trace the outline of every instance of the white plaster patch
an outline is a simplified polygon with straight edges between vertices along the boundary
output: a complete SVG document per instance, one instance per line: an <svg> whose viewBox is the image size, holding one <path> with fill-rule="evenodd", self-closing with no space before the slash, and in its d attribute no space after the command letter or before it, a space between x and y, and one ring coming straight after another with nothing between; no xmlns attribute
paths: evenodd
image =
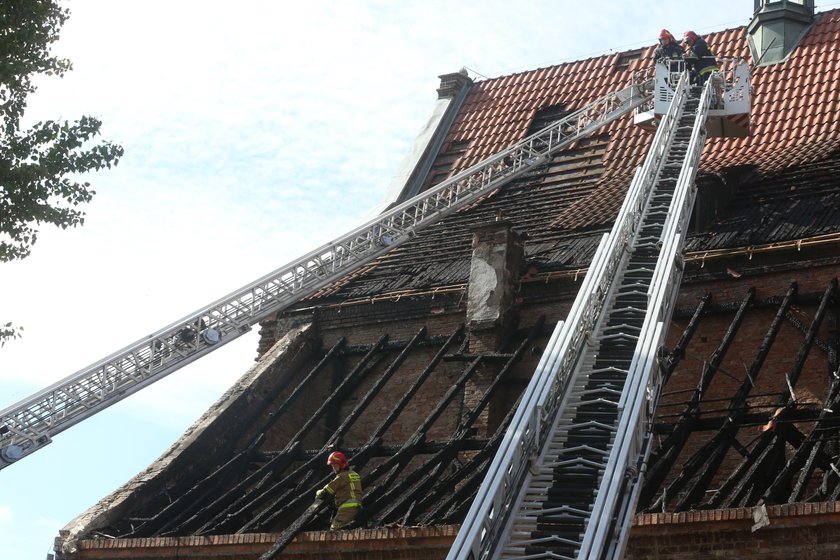
<svg viewBox="0 0 840 560"><path fill-rule="evenodd" d="M471 267L470 280L468 295L468 312L470 321L495 320L499 315L499 306L489 304L498 286L498 279L495 268L490 264L474 255Z"/></svg>

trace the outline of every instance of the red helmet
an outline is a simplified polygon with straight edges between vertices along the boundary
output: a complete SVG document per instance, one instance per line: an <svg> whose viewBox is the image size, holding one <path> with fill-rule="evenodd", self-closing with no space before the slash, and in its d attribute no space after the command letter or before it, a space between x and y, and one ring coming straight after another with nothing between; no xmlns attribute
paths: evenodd
<svg viewBox="0 0 840 560"><path fill-rule="evenodd" d="M692 44L696 42L699 37L698 36L695 32L691 31L686 31L684 34L684 41L689 42L687 43Z"/></svg>
<svg viewBox="0 0 840 560"><path fill-rule="evenodd" d="M341 452L336 451L330 454L327 460L328 465L336 464L340 468L344 468L348 466L348 462L346 456Z"/></svg>
<svg viewBox="0 0 840 560"><path fill-rule="evenodd" d="M666 29L662 29L659 35L659 39L668 43L673 42L675 42L675 39L671 33Z"/></svg>

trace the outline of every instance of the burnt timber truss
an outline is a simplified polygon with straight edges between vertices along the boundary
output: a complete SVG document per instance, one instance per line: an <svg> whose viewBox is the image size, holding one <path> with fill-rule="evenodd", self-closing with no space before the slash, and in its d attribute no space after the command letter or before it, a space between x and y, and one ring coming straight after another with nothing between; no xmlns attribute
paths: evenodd
<svg viewBox="0 0 840 560"><path fill-rule="evenodd" d="M498 352L476 353L467 352L468 337L462 325L448 336L429 337L422 327L410 341L390 341L387 334L374 343L351 346L342 337L327 350L314 350L309 358L310 368L298 375L275 409L262 416L255 437L207 470L179 484L171 484L126 518L98 532L109 537L140 537L223 534L251 532L284 532L279 544L287 542L300 530L326 528L331 513L325 508L311 508L315 491L332 478L324 462L333 448L340 447L350 455L352 465L364 475L365 511L355 525L456 523L462 518L509 421L509 414L485 436L476 435L475 425L488 405L507 383L512 370L546 333L543 317L514 333ZM409 376L402 368L406 359L420 350L435 352L405 391L388 405L389 411L362 442L357 434L348 440L348 435L359 418L379 418L371 405L395 376ZM388 432L410 405L432 376L441 375L440 366L446 363L452 382L435 400L407 438L386 437ZM317 379L337 379L333 389L304 422L294 422L289 416L307 397ZM472 408L464 405L464 387L481 370L492 370L492 378ZM281 449L266 448L267 435L284 422L298 427ZM348 399L355 400L355 406L330 428L329 415ZM442 427L441 415L456 406L458 422Z"/></svg>
<svg viewBox="0 0 840 560"><path fill-rule="evenodd" d="M834 278L822 294L797 295L797 284L792 282L784 296L756 302L753 289L747 290L737 307L710 309L708 296L703 299L679 342L670 354L668 368L672 373L685 360L692 335L703 315L732 314L732 320L711 355L702 358L699 381L693 390L669 393L667 385L661 402L656 429L660 442L651 455L638 509L651 512L725 508L808 501L833 501L840 493L838 442L840 438L840 380L837 369L837 282ZM757 309L774 312L751 364L738 373L720 366L742 326L745 314ZM765 366L774 344L780 337L802 336L789 361L777 365L775 379L766 379ZM796 326L782 334L783 325L792 323L791 307L806 302L815 307L803 334ZM726 383L736 385L736 391L727 398L705 397L716 376L727 377ZM808 359L811 363L807 382L802 381ZM825 392L819 399L815 393L820 385ZM820 332L828 333L829 341L818 338Z"/></svg>
<svg viewBox="0 0 840 560"><path fill-rule="evenodd" d="M327 529L331 511L312 507L314 491L329 479L324 458L334 446L345 450L363 477L366 493L364 514L355 526L456 524L462 522L511 417L510 413L484 434L476 433L476 423L495 395L506 393L511 411L521 386L507 382L523 366L523 357L546 342L549 332L542 318L512 334L496 352L469 353L469 335L462 326L445 336L429 336L423 327L408 341L391 341L387 335L372 343L353 345L341 338L327 348L313 349L303 369L252 431L256 435L191 479L172 484L99 533L113 538L273 532L280 536L266 558L277 557L299 531ZM800 294L793 282L785 293L757 300L754 290L745 288L740 302L718 303L709 295L699 299L696 308L677 311L665 367L666 383L654 431L657 435L638 508L648 511L677 511L805 501L830 501L840 496L840 383L837 376L838 291L835 279L820 293ZM349 437L356 422L373 414L371 403L388 390L388 382L405 373L405 362L421 353L428 358L364 440ZM329 394L280 448L265 445L268 437L301 403L317 379L327 376L336 379ZM409 435L401 438L387 435L430 381L447 365L452 383L435 397ZM739 372L725 365L728 351L740 344L745 321L767 321L753 360ZM785 374L773 380L765 367L779 340L796 336L796 351L784 365ZM464 386L488 365L494 372L473 408L464 406ZM826 394L819 401L804 397L806 384L815 385L814 360ZM336 403L348 398L356 404L338 420L327 421ZM444 426L440 419L448 407L461 407L457 422ZM713 351L701 355L697 339L714 333ZM722 378L736 388L724 399L713 385ZM700 380L690 391L673 388L680 377ZM791 317L795 307L804 332Z"/></svg>

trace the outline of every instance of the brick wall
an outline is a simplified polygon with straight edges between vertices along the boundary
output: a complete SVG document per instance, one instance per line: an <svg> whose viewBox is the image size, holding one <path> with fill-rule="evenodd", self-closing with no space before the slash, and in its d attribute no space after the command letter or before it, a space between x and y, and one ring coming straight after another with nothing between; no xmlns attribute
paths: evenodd
<svg viewBox="0 0 840 560"><path fill-rule="evenodd" d="M840 503L801 503L766 507L766 523L757 523L761 512L757 507L678 513L646 514L636 516L626 547L625 560L679 560L716 559L763 560L824 560L840 552ZM432 560L445 558L459 527L450 525L434 527L396 527L349 531L302 533L285 549L280 558L338 560ZM243 534L194 537L174 537L80 541L78 560L155 559L256 559L272 545L278 536L273 534Z"/></svg>
<svg viewBox="0 0 840 560"><path fill-rule="evenodd" d="M674 560L719 559L760 560L825 560L840 552L840 503L799 503L766 507L766 525L755 523L761 512L756 508L744 508L688 512L676 514L646 514L637 516L628 542L625 560Z"/></svg>
<svg viewBox="0 0 840 560"><path fill-rule="evenodd" d="M769 507L771 525L753 533L751 510L721 510L671 516L664 514L640 516L631 534L628 559L647 558L680 560L703 553L715 558L782 558L794 553L802 559L822 545L832 551L840 537L833 536L840 521L840 512L807 510L810 504L793 511ZM821 294L839 270L836 266L768 274L761 277L724 278L687 282L680 291L678 308L692 310L704 293L713 293L712 305L730 305L730 310L719 310L704 319L693 340L691 355L687 355L667 386L658 414L679 413L688 391L697 385L697 371L717 347L734 314L734 305L741 301L749 287L756 286L756 300L783 295L792 279L799 281L799 293ZM350 345L371 344L386 332L392 341L408 341L425 325L431 336L449 335L465 320L461 295L449 294L422 302L407 300L320 310L316 317L319 336L326 349L344 335ZM313 545L319 558L443 558L452 536L416 534L414 538L431 538L426 544L404 544L403 537L377 536L340 537L343 533L320 533ZM721 409L736 390L763 339L776 310L767 307L750 309L705 399L721 399ZM463 362L443 362L385 437L385 444L404 441L465 367ZM801 346L804 334L790 323L785 321L752 393L768 395L762 399L770 412L792 357ZM545 291L554 286L540 285L538 289L523 288L522 324L529 325L545 313L548 325L566 315L571 298L546 299ZM249 558L252 550L265 550L272 536L237 535L229 538L265 540L232 543L177 540L178 558L204 558L201 546L212 548L214 557L224 558L228 546L244 547L230 557ZM424 348L414 352L388 386L389 397L379 396L370 409L387 413L395 395L403 394L416 376L428 364L436 349ZM827 382L827 355L815 346L807 361L796 392L801 402L822 399ZM174 545L147 539L145 543L123 543L134 551L118 557L116 541L109 553L96 557L105 545L99 541L80 558L168 558ZM508 392L511 400L521 389L539 358L540 340L515 372ZM385 414L371 414L352 428L343 444L350 446L361 444ZM456 402L429 435L429 439L448 438L460 412ZM668 346L672 347L691 317L682 315L675 318L670 328ZM794 314L801 314L807 327L817 303L798 304ZM704 441L690 440L682 457L689 457ZM362 394L387 364L381 364L357 393ZM724 464L724 472L743 459L734 451ZM309 399L296 408L304 415L311 411L311 403L321 399ZM558 283L559 293L572 292L568 278ZM350 411L356 402L351 400L342 404L339 417ZM827 341L832 327L824 323L819 336ZM316 394L327 395L329 388L323 380ZM262 335L266 344L277 330ZM163 556L154 556L154 549L165 550L170 547ZM341 539L352 539L350 549ZM784 530L793 531L793 536L784 536Z"/></svg>
<svg viewBox="0 0 840 560"><path fill-rule="evenodd" d="M370 529L364 530L302 533L285 549L280 557L303 560L435 560L445 558L457 532L457 526L440 526L436 527L417 527ZM195 560L228 559L244 560L257 559L273 545L279 535L259 533L192 537L170 537L134 539L90 540L80 542L78 560L111 560L122 559L145 560L161 560L188 559Z"/></svg>

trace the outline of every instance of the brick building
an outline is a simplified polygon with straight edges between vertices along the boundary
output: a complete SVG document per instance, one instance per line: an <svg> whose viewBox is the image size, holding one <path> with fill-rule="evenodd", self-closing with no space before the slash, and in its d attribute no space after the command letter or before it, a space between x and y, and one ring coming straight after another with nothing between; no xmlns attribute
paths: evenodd
<svg viewBox="0 0 840 560"><path fill-rule="evenodd" d="M258 362L158 461L66 526L56 541L59 558L257 558L274 545L290 558L443 558L475 494L519 398L543 352L554 324L565 317L601 236L610 228L636 168L641 164L653 135L625 116L462 211L448 217L385 256L262 324ZM697 179L698 197L684 256L685 270L676 311L668 331L667 379L657 412L653 444L626 558L684 559L702 552L716 558L816 558L839 549L840 487L837 278L840 261L840 118L840 9L814 14L811 2L759 2L751 25L706 35L718 55L752 60L752 104L748 137L708 138ZM461 73L442 75L436 132L424 138L414 170L394 202L402 201L486 158L597 97L626 85L634 74L650 68L653 46L476 82ZM362 519L351 531L327 532L329 512L310 508L315 490L329 478L324 459L335 446L346 451L363 478L367 493Z"/></svg>

